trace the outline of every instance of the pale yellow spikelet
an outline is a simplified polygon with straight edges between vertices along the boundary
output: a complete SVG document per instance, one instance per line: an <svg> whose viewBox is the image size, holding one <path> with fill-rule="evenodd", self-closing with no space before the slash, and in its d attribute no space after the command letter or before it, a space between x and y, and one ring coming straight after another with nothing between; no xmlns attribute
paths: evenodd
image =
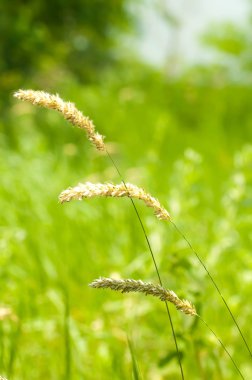
<svg viewBox="0 0 252 380"><path fill-rule="evenodd" d="M85 130L87 134L88 138L97 149L101 151L105 151L104 137L95 131L95 127L92 121L87 117L83 115L81 111L79 111L73 103L63 101L58 95L54 95L47 93L43 91L25 90L19 90L14 93L14 97L31 103L45 108L57 110L59 112L63 115L65 119L69 121L72 125Z"/></svg>
<svg viewBox="0 0 252 380"><path fill-rule="evenodd" d="M3 378L0 374L0 380L7 380L4 376Z"/></svg>
<svg viewBox="0 0 252 380"><path fill-rule="evenodd" d="M125 184L123 183L116 185L110 183L102 184L101 183L95 184L88 182L84 184L80 183L78 186L64 190L59 196L60 203L68 202L72 200L82 200L83 198L104 197L126 197L135 198L143 201L146 205L154 210L154 212L158 219L163 220L170 220L170 216L167 210L163 207L161 205L158 200L153 197L142 189L132 184L128 183Z"/></svg>
<svg viewBox="0 0 252 380"><path fill-rule="evenodd" d="M197 316L198 315L194 306L188 301L179 299L177 295L173 291L166 289L159 285L156 285L146 282L141 281L143 280L124 279L101 278L95 280L88 286L95 288L110 288L111 290L120 291L121 293L136 292L144 293L146 295L150 295L154 296L158 298L162 301L168 301L174 304L176 308L185 314L193 316Z"/></svg>

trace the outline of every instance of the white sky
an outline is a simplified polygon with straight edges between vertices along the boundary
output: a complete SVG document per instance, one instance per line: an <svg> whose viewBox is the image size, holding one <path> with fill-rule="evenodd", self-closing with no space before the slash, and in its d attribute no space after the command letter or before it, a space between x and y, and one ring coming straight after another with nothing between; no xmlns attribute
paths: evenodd
<svg viewBox="0 0 252 380"><path fill-rule="evenodd" d="M159 64L165 61L165 57L178 54L185 61L196 61L209 59L206 54L197 37L203 34L211 25L227 21L231 21L240 24L245 20L248 14L249 6L248 0L160 0L159 3L178 18L180 25L178 28L172 28L165 22L157 11L157 6L158 0L146 0L146 5L138 9L140 12L140 19L142 20L141 29L142 36L136 44L136 48L140 54L147 60L155 64Z"/></svg>

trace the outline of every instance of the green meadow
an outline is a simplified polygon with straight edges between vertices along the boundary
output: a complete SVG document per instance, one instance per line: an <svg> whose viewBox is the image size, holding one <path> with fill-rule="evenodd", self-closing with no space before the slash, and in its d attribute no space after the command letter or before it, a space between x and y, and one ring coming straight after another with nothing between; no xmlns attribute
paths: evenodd
<svg viewBox="0 0 252 380"><path fill-rule="evenodd" d="M164 304L155 298L133 293L128 294L89 288L89 283L101 276L140 279L158 284L158 279L144 235L129 198L87 199L60 204L58 197L61 191L80 182L107 183L120 183L121 179L107 155L96 151L87 139L84 131L73 127L56 111L42 109L13 98L13 93L20 87L57 93L65 100L72 101L84 114L92 119L98 132L104 135L107 148L125 180L143 188L159 200L171 215L172 219L201 258L218 285L250 347L252 347L251 318L252 264L252 142L251 73L248 65L244 68L237 50L230 53L227 45L217 47L226 58L231 54L236 66L215 64L187 66L176 76L171 74L171 66L161 70L133 58L123 56L95 79L84 80L70 65L69 71L61 66L60 46L54 64L46 57L39 68L34 69L30 78L20 66L7 72L1 94L0 147L0 169L1 175L0 200L0 374L11 380L66 380L181 379L176 350ZM164 286L195 305L198 312L226 347L246 380L252 373L251 357L234 323L204 269L183 237L169 221L159 221L141 201L135 201L139 213L154 252ZM185 379L230 380L241 378L234 365L217 339L200 319L182 314L171 305L170 310L180 352ZM99 67L94 66L92 74L99 73ZM233 46L238 47L234 34Z"/></svg>

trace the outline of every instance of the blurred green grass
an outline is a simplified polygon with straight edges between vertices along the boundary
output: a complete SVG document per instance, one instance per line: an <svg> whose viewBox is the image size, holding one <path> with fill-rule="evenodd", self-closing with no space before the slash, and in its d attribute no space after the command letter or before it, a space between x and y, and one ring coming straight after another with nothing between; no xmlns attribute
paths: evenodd
<svg viewBox="0 0 252 380"><path fill-rule="evenodd" d="M60 205L56 198L63 189L82 181L120 181L108 158L94 151L81 131L74 129L55 112L43 110L12 100L8 120L1 121L4 127L0 137L0 163L2 183L0 190L1 226L0 286L2 307L11 307L16 318L0 321L0 372L5 373L9 379L132 379L133 365L127 338L129 334L134 345L134 354L144 379L180 379L171 333L163 303L137 295L123 295L89 289L88 284L95 278L114 274L158 282L141 229L128 199L100 199ZM118 79L106 77L104 86L94 84L83 87L71 78L61 83L57 90L63 98L74 101L84 114L92 118L99 132L105 135L111 151L126 180L144 188L159 199L205 261L237 318L246 337L250 337L251 304L251 267L252 147L248 141L251 137L251 113L248 108L250 89L232 85L221 87L211 84L199 86L191 73L179 83L168 83L156 70L136 66L134 72L124 69L124 75ZM179 295L195 302L199 311L230 351L245 376L249 377L251 370L248 354L222 303L193 254L171 225L157 221L149 210L138 204L139 211L144 222L157 259L165 286L172 289ZM238 377L232 364L210 332L198 322L171 309L180 349L183 355L183 365L186 378L199 379L234 379Z"/></svg>

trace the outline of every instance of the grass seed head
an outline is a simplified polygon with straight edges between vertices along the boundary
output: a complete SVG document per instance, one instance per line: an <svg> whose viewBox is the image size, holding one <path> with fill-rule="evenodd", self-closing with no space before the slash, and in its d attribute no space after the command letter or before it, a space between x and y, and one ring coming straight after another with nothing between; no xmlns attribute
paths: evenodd
<svg viewBox="0 0 252 380"><path fill-rule="evenodd" d="M25 90L19 90L14 93L14 97L24 101L30 102L31 104L40 106L45 108L52 109L56 110L62 114L66 120L70 122L72 125L85 130L88 138L98 151L105 151L104 137L95 131L95 127L92 121L87 117L83 115L81 111L79 111L73 103L64 101L57 95L50 94L43 91Z"/></svg>
<svg viewBox="0 0 252 380"><path fill-rule="evenodd" d="M123 183L116 185L110 183L102 184L101 183L95 184L88 182L87 183L79 185L75 187L71 187L65 190L59 195L59 199L61 203L68 202L72 200L82 200L83 198L106 197L126 197L138 199L143 201L147 207L153 208L154 212L158 219L163 220L170 220L170 216L168 212L165 208L161 206L160 202L142 189L134 185L129 183L125 184Z"/></svg>
<svg viewBox="0 0 252 380"><path fill-rule="evenodd" d="M176 308L185 314L193 316L196 316L197 314L195 307L188 301L179 299L177 295L173 291L166 289L159 285L155 285L151 283L145 282L141 280L125 279L119 279L105 278L101 277L101 278L94 280L90 285L91 287L96 288L110 288L111 290L120 291L121 293L138 292L143 293L146 295L150 295L154 296L158 298L162 301L168 301L174 304Z"/></svg>

